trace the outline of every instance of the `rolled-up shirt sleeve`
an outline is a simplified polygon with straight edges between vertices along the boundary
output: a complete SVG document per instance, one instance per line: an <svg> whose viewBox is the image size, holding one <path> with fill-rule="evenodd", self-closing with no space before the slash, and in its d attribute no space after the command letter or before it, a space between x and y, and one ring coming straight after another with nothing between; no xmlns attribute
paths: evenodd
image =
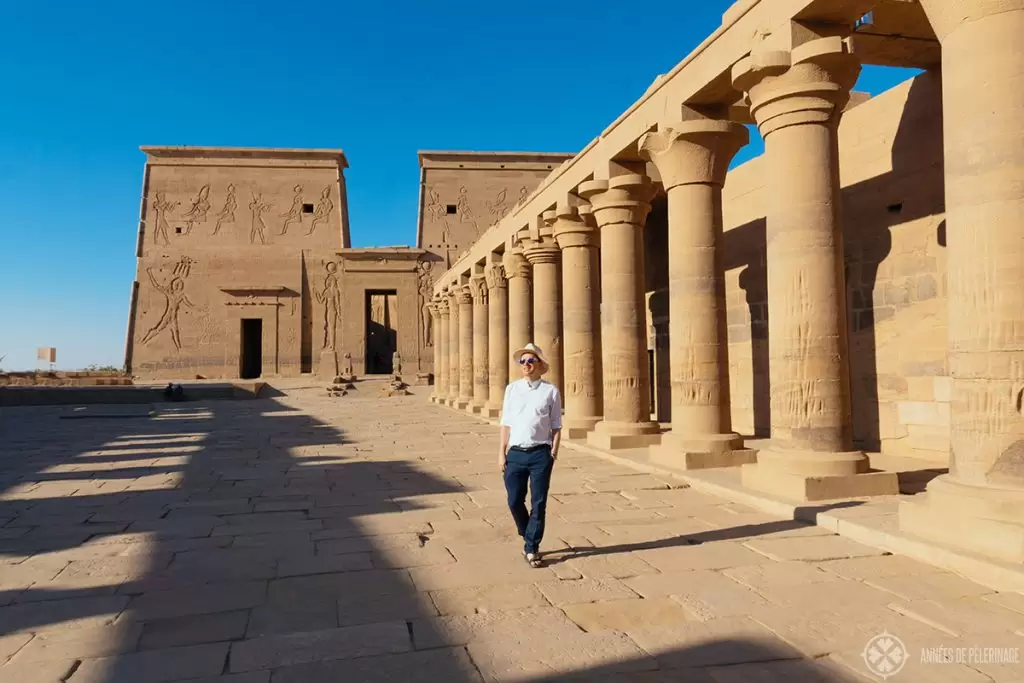
<svg viewBox="0 0 1024 683"><path fill-rule="evenodd" d="M562 427L562 403L560 393L557 388L552 391L551 401L550 420L552 430L560 430Z"/></svg>
<svg viewBox="0 0 1024 683"><path fill-rule="evenodd" d="M510 409L510 400L512 392L512 384L507 385L504 395L501 419L500 425L506 427L511 427L512 425L511 421L512 413Z"/></svg>

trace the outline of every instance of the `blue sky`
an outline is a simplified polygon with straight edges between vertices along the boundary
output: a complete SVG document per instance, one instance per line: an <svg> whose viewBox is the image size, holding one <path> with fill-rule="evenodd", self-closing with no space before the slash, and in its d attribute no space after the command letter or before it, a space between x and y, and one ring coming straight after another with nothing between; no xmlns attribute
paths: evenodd
<svg viewBox="0 0 1024 683"><path fill-rule="evenodd" d="M642 7L612 1L502 3L406 0L388 2L231 0L11 2L0 4L0 354L4 370L34 368L36 346L57 346L60 368L122 363L129 289L135 272L134 250L144 157L137 147L144 144L343 148L352 167L347 171L353 247L414 243L419 149L578 151L718 26L729 1L650 0ZM910 76L906 71L868 68L857 87L877 94ZM759 139L740 158L759 154Z"/></svg>

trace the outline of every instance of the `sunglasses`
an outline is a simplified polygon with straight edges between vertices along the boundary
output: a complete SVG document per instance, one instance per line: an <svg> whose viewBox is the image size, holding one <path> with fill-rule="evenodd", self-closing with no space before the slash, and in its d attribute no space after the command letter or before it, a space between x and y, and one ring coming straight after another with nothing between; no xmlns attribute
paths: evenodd
<svg viewBox="0 0 1024 683"><path fill-rule="evenodd" d="M530 357L528 358L522 358L518 361L520 365L533 365L537 363L537 359Z"/></svg>

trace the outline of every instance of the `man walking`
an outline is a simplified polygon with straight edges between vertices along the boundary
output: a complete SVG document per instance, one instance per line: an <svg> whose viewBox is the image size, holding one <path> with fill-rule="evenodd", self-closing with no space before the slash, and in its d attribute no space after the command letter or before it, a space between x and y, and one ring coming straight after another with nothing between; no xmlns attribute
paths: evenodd
<svg viewBox="0 0 1024 683"><path fill-rule="evenodd" d="M553 466L557 458L561 433L561 397L557 388L540 377L550 369L540 348L531 343L513 353L521 368L522 378L509 384L506 389L503 403L499 465L503 473L509 507L519 534L524 540L524 554L527 562L533 567L541 567L539 549L544 532L547 497ZM525 504L528 482L531 495L531 509L528 513Z"/></svg>

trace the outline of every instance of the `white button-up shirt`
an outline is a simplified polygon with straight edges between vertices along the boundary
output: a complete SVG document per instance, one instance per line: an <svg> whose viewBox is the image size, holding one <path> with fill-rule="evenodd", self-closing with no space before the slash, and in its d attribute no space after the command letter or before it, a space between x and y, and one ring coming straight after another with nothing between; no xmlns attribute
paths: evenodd
<svg viewBox="0 0 1024 683"><path fill-rule="evenodd" d="M561 416L562 410L560 393L554 385L542 379L533 381L523 378L508 384L504 397L501 425L510 428L509 447L528 448L544 444L552 445L553 441L553 430L561 430Z"/></svg>

